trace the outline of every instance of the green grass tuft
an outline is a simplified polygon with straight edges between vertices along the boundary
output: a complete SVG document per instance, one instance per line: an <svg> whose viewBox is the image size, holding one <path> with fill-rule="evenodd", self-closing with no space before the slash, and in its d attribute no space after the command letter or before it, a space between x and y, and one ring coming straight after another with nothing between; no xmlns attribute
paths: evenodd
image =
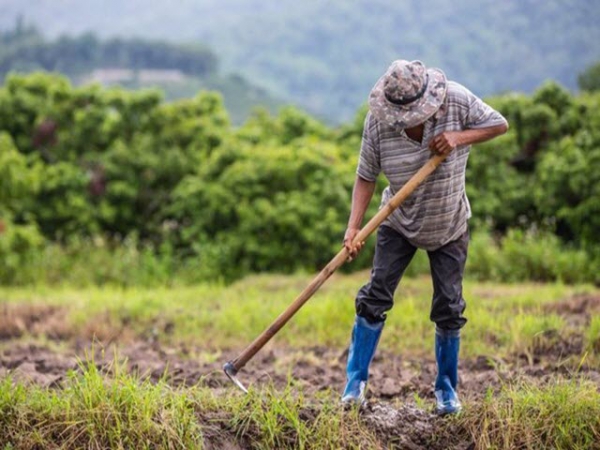
<svg viewBox="0 0 600 450"><path fill-rule="evenodd" d="M3 431L0 437L0 447L11 446L15 448L62 448L66 449L87 448L202 448L202 432L195 415L194 404L188 397L179 393L162 382L154 385L124 374L124 370L117 365L113 367L114 377L109 380L103 376L92 361L81 366L82 372L71 372L62 390L49 390L34 386L15 385L9 377L0 383L0 427Z"/></svg>
<svg viewBox="0 0 600 450"><path fill-rule="evenodd" d="M469 405L459 419L460 425L469 432L477 447L483 449L557 449L568 450L600 448L600 394L597 388L592 382L580 381L554 381L545 386L538 386L530 384L521 384L505 387L497 396L489 395L479 404Z"/></svg>
<svg viewBox="0 0 600 450"><path fill-rule="evenodd" d="M113 365L110 377L104 376L91 361L81 365L80 371L71 373L61 389L54 390L14 383L9 377L0 382L0 448L51 448L72 449L89 448L184 449L218 448L232 444L261 449L284 448L312 449L365 448L378 448L379 444L374 434L361 424L357 412L345 412L338 403L338 397L328 391L310 400L291 385L279 392L269 386L245 396L231 391L218 395L207 388L199 386L176 390L163 383L154 384L124 373L122 366Z"/></svg>

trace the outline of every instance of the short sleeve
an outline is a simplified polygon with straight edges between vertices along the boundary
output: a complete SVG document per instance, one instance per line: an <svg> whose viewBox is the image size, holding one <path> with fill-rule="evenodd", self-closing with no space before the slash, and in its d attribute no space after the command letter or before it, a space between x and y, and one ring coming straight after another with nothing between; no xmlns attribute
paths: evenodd
<svg viewBox="0 0 600 450"><path fill-rule="evenodd" d="M365 119L361 146L358 165L356 173L361 178L367 181L374 182L381 171L380 164L380 160L379 137L377 121L369 112Z"/></svg>
<svg viewBox="0 0 600 450"><path fill-rule="evenodd" d="M499 125L507 124L506 119L497 111L483 101L478 97L466 89L465 89L467 97L467 109L464 121L464 127L473 129L493 127Z"/></svg>

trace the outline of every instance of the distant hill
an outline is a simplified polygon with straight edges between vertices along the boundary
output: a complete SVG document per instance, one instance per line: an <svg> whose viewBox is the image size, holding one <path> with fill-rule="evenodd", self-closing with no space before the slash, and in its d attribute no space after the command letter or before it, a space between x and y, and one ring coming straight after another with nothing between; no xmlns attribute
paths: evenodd
<svg viewBox="0 0 600 450"><path fill-rule="evenodd" d="M43 32L53 35L91 30L104 36L140 36L190 42L206 42L217 52L225 69L238 73L284 98L295 102L332 121L347 120L365 100L372 85L394 58L421 59L428 64L443 68L451 78L462 82L482 96L514 89L529 92L545 79L552 78L570 88L575 88L578 73L600 58L600 1L594 0L432 0L425 2L418 0L329 0L180 0L173 2L149 0L1 0L0 27L11 27L18 14L43 27Z"/></svg>
<svg viewBox="0 0 600 450"><path fill-rule="evenodd" d="M0 31L0 81L10 72L26 73L36 71L60 72L70 77L75 84L99 83L105 86L119 85L132 89L156 87L164 91L167 100L194 96L199 90L215 90L221 92L233 122L240 125L254 107L261 106L274 112L281 104L263 89L253 85L240 75L221 75L218 70L218 57L204 45L176 44L163 41L134 38L115 38L100 40L91 32L76 36L61 36L54 40L46 40L36 27L23 24L19 19L14 28L6 31Z"/></svg>

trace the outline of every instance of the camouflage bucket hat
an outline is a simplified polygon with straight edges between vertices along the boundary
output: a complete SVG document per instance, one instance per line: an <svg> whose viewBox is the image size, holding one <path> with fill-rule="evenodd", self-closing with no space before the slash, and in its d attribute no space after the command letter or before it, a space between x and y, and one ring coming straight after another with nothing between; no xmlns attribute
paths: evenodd
<svg viewBox="0 0 600 450"><path fill-rule="evenodd" d="M379 120L395 127L402 128L409 128L424 122L435 114L442 104L446 96L447 84L446 76L441 70L431 68L427 69L421 61L395 60L383 76L377 82L369 95L369 106L372 114Z"/></svg>

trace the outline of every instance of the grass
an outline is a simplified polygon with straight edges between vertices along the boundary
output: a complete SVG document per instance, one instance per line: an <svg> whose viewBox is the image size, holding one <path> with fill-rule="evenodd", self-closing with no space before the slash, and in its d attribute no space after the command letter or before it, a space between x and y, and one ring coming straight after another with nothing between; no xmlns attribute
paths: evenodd
<svg viewBox="0 0 600 450"><path fill-rule="evenodd" d="M0 297L4 303L53 305L67 308L67 316L61 325L67 329L61 331L73 335L96 335L101 338L109 338L125 329L138 335L149 336L167 343L191 343L199 345L209 353L222 349L244 346L257 336L287 307L310 280L309 276L272 276L260 275L249 277L230 286L203 284L192 287L162 288L49 288L45 287L21 288L0 288ZM466 315L469 321L463 332L463 355L470 356L492 353L500 357L510 353L530 353L539 336L549 330L562 330L566 327L559 315L544 308L578 292L594 291L590 286L569 286L561 284L528 284L508 285L467 281L465 285ZM316 294L274 339L278 344L299 347L318 345L344 347L347 343L354 314L354 297L358 289L369 277L363 272L355 275L337 275ZM404 279L397 293L395 307L389 315L380 347L403 354L429 355L433 336L433 325L429 320L432 287L428 277ZM585 334L597 336L598 323L594 320Z"/></svg>
<svg viewBox="0 0 600 450"><path fill-rule="evenodd" d="M70 373L63 390L46 390L35 386L13 385L11 378L6 378L0 385L0 447L8 448L201 448L203 436L195 412L192 399L173 390L163 383L154 384L145 383L118 370L110 381L106 380L93 363L88 363L80 373Z"/></svg>
<svg viewBox="0 0 600 450"><path fill-rule="evenodd" d="M586 334L588 350L598 352L600 352L600 316L594 316L592 318Z"/></svg>
<svg viewBox="0 0 600 450"><path fill-rule="evenodd" d="M245 396L233 391L217 394L208 388L197 386L177 390L161 382L154 384L127 374L117 367L110 379L104 376L92 362L82 363L81 370L70 373L62 389L52 390L15 383L9 377L0 383L0 449L59 448L63 449L96 448L126 449L180 448L193 449L235 447L264 449L279 448L293 448L298 449L381 448L393 442L394 436L383 434L356 410L346 411L339 407L337 395L328 391L311 398L304 397L302 391L290 386L282 391L268 387ZM455 440L458 435L482 449L600 449L600 394L595 384L584 381L554 381L542 386L526 384L504 386L500 392L477 401L467 401L462 416L445 421L436 418L437 441Z"/></svg>
<svg viewBox="0 0 600 450"><path fill-rule="evenodd" d="M538 449L547 448L568 450L600 448L600 394L596 385L592 382L580 381L553 381L542 387L529 384L521 384L505 387L497 396L490 395L483 401L466 409L464 415L459 419L462 426L474 440L478 448L493 449Z"/></svg>
<svg viewBox="0 0 600 450"><path fill-rule="evenodd" d="M331 392L310 400L289 387L278 392L268 387L260 392L252 391L246 396L231 391L218 396L208 388L198 386L184 389L174 389L162 382L154 384L129 375L115 363L112 377L106 378L91 361L81 364L80 370L71 373L61 390L51 390L15 383L8 377L0 383L0 448L59 448L63 449L96 448L127 449L174 448L197 449L209 447L218 448L236 443L253 448L376 448L378 442L373 432L361 426L357 412L344 413Z"/></svg>

